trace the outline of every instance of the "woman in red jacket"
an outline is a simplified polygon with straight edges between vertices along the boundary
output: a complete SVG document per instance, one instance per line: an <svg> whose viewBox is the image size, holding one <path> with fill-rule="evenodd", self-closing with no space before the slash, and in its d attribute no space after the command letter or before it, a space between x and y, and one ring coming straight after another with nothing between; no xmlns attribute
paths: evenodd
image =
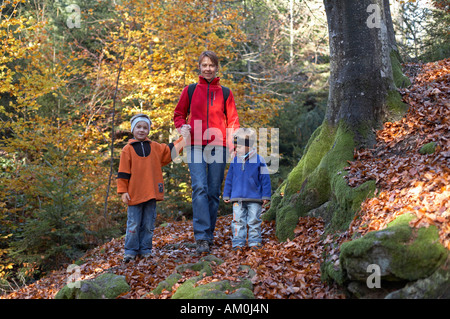
<svg viewBox="0 0 450 319"><path fill-rule="evenodd" d="M198 253L209 252L210 246L213 242L213 234L215 227L220 196L227 156L227 145L232 147L231 135L239 126L239 120L232 92L224 88L219 84L220 79L217 75L219 64L217 55L211 51L204 51L199 58L199 64L200 74L198 82L190 98L188 86L184 88L174 112L174 123L179 132L187 139L188 165L190 171L192 186L193 226ZM228 91L228 96L223 95Z"/></svg>

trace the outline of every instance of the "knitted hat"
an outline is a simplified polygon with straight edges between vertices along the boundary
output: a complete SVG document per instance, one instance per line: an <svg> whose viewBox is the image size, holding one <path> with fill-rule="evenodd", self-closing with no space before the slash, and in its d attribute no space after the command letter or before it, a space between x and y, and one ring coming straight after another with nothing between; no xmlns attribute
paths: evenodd
<svg viewBox="0 0 450 319"><path fill-rule="evenodd" d="M134 128L138 122L143 121L147 123L149 127L150 130L151 126L152 123L149 117L145 114L137 114L132 117L130 121L131 123L131 132L133 133Z"/></svg>

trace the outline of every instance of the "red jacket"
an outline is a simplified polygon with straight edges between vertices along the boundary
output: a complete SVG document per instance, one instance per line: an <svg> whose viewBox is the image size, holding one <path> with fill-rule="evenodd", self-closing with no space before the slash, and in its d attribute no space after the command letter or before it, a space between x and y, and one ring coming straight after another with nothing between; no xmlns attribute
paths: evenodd
<svg viewBox="0 0 450 319"><path fill-rule="evenodd" d="M233 95L231 91L226 103L226 110L224 110L224 101L222 89L219 83L219 78L214 79L208 83L206 79L199 75L199 81L192 96L190 111L188 115L189 102L188 91L188 87L184 88L174 112L174 123L177 130L184 124L189 124L191 127L191 145L205 145L207 144L227 146L227 132L227 128L232 128L228 132L230 136L239 126L239 120ZM228 146L233 143L232 142L229 136Z"/></svg>

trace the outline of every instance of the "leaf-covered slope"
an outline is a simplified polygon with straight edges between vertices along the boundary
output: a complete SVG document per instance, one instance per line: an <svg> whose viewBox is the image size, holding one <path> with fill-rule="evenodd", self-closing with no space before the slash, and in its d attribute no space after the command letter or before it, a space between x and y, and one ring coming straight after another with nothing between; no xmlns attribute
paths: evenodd
<svg viewBox="0 0 450 319"><path fill-rule="evenodd" d="M349 164L347 179L350 186L356 186L371 178L376 181L377 189L376 196L362 203L360 213L350 226L350 233L365 233L383 228L398 216L408 212L415 214L417 218L410 223L417 227L431 224L437 226L442 244L450 250L450 59L440 61L424 64L411 64L407 66L414 80L409 88L400 90L404 100L409 106L407 114L399 121L385 123L383 129L376 132L378 142L374 148L355 151L355 160Z"/></svg>

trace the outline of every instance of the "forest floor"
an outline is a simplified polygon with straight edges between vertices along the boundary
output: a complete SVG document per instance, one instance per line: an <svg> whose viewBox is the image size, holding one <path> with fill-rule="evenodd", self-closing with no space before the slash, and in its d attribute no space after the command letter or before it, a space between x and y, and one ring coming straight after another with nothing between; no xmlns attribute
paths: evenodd
<svg viewBox="0 0 450 319"><path fill-rule="evenodd" d="M377 143L373 149L355 151L355 160L349 164L347 179L350 186L356 186L370 179L376 180L376 197L368 199L362 203L361 210L349 227L348 231L339 238L338 242L347 240L355 233L364 233L381 229L398 216L411 211L418 219L412 222L412 227L434 225L438 228L442 244L450 250L450 59L432 63L407 65L407 72L413 83L409 88L401 90L405 103L409 104L408 113L399 121L385 123L383 128L377 132ZM223 260L222 264L214 266L213 275L204 277L201 283L227 279L232 281L246 275L239 265L249 265L256 273L252 280L255 298L297 299L310 298L346 298L338 287L328 285L320 279L320 267L324 249L337 259L338 251L330 251L332 246L336 247L336 240L329 235L324 237L324 223L320 218L300 217L293 241L279 243L275 236L275 223L263 222L263 248L258 250L231 251L231 215L218 218L214 245L210 253ZM132 289L119 297L128 299L143 298L169 299L181 284L199 273L189 270L184 272L182 277L172 288L172 292L164 291L158 296L149 293L163 280L175 271L175 267L180 264L197 262L202 256L195 253L192 220L171 222L155 229L154 238L154 256L150 259L137 259L127 264L122 263L124 238L115 239L88 252L82 259L84 263L80 267L82 280L92 278L107 271L125 276ZM66 284L70 274L64 269L53 272L36 282L1 297L6 299L25 298L52 298ZM435 143L433 154L421 154L418 150L427 143Z"/></svg>
<svg viewBox="0 0 450 319"><path fill-rule="evenodd" d="M234 281L246 275L247 270L241 270L240 265L248 265L257 273L253 280L255 298L274 298L278 299L291 298L345 298L335 287L331 287L320 280L320 264L322 260L322 247L323 221L315 218L301 218L295 231L297 236L291 241L280 243L276 240L274 223L263 222L262 231L264 245L262 249L255 250L247 249L236 252L231 249L231 215L218 217L214 242L210 253L226 262L213 266L213 275L205 277L197 284L204 284L211 281L226 280ZM122 263L124 242L124 238L115 239L90 251L81 259L85 262L81 265L81 280L93 278L106 271L125 276L132 290L119 297L128 299L145 298L152 298L166 299L171 297L178 286L191 277L197 276L198 272L189 270L185 271L182 278L175 284L171 292L165 290L158 297L149 293L162 281L175 271L175 267L181 264L198 262L203 255L196 254L191 220L168 223L155 229L153 243L154 257L145 259L138 258L126 264ZM52 298L66 283L70 275L65 269L61 269L28 286L22 288L2 298Z"/></svg>

